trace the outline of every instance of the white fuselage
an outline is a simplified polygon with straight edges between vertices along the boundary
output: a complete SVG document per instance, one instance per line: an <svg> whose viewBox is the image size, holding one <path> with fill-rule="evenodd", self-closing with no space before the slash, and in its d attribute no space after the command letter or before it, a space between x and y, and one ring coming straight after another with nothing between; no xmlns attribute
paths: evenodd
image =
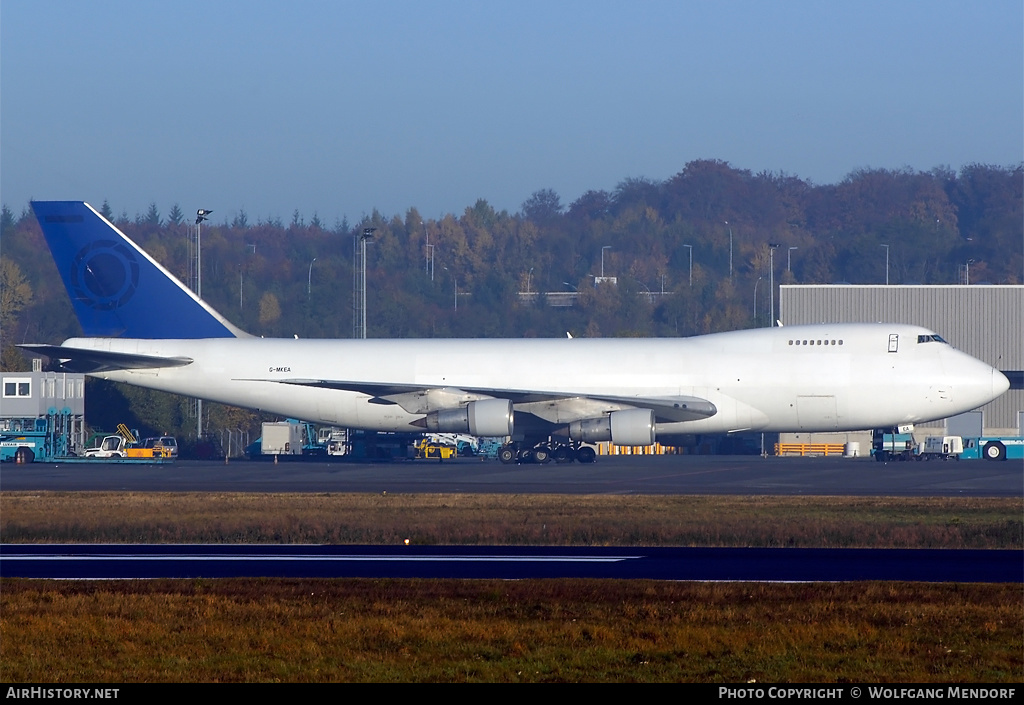
<svg viewBox="0 0 1024 705"><path fill-rule="evenodd" d="M387 431L418 431L423 414L409 413L397 404L372 403L370 393L304 386L297 379L434 388L523 392L569 398L647 398L690 396L712 401L718 411L708 418L681 422L657 422L658 435L744 431L816 431L857 430L942 419L983 405L1006 390L1006 378L991 367L939 341L917 342L932 332L916 326L893 324L824 324L738 331L680 339L467 339L341 340L236 338L177 340L82 338L66 341L64 346L168 357L185 356L194 359L187 366L97 373L107 379L326 424ZM567 403L562 412L553 412L560 422L570 420L573 407ZM532 411L527 404L516 404L516 411Z"/></svg>

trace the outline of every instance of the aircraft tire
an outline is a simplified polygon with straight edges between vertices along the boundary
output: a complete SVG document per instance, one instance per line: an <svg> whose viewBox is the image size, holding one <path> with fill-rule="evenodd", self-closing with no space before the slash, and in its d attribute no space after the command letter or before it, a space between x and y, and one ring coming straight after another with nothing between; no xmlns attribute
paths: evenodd
<svg viewBox="0 0 1024 705"><path fill-rule="evenodd" d="M555 448L552 454L553 460L558 464L570 463L574 461L574 455L572 450L570 447L562 445Z"/></svg>
<svg viewBox="0 0 1024 705"><path fill-rule="evenodd" d="M511 445L505 445L498 452L498 459L504 464L511 464L516 462L517 458L517 454L515 448Z"/></svg>
<svg viewBox="0 0 1024 705"><path fill-rule="evenodd" d="M1006 449L1004 444L999 441L989 441L983 449L985 460L1000 461L1006 460Z"/></svg>
<svg viewBox="0 0 1024 705"><path fill-rule="evenodd" d="M535 463L544 464L550 462L551 458L551 451L547 446L538 446L533 449L533 458Z"/></svg>
<svg viewBox="0 0 1024 705"><path fill-rule="evenodd" d="M596 459L596 452L588 446L581 446L576 452L576 458L579 463L593 463Z"/></svg>

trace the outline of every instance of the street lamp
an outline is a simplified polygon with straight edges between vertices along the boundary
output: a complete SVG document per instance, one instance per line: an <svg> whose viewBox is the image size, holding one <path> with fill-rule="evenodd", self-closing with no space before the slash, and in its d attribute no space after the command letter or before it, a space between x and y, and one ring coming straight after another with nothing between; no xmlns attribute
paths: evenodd
<svg viewBox="0 0 1024 705"><path fill-rule="evenodd" d="M454 286L454 311L457 312L458 296L457 276L453 270L449 270L447 266L443 266L443 269L451 272L453 280Z"/></svg>
<svg viewBox="0 0 1024 705"><path fill-rule="evenodd" d="M756 307L757 295L757 289L759 282L764 278L759 276L755 284L753 296L753 300L752 317L756 325L757 319Z"/></svg>
<svg viewBox="0 0 1024 705"><path fill-rule="evenodd" d="M798 246L792 246L788 248L787 259L787 271L791 271L791 254L793 250L798 249Z"/></svg>
<svg viewBox="0 0 1024 705"><path fill-rule="evenodd" d="M773 260L774 250L782 246L777 243L769 243L770 253L770 299L771 303L770 308L770 312L771 316L770 321L770 327L775 327L774 302L774 279L773 281L774 269Z"/></svg>
<svg viewBox="0 0 1024 705"><path fill-rule="evenodd" d="M883 244L879 246L885 248L886 256L885 264L886 280L886 285L889 285L889 244Z"/></svg>
<svg viewBox="0 0 1024 705"><path fill-rule="evenodd" d="M727 226L729 230L729 270L730 282L732 281L733 275L733 236L731 226L728 221L724 221Z"/></svg>
<svg viewBox="0 0 1024 705"><path fill-rule="evenodd" d="M638 281L639 284L645 289L648 296L648 304L653 305L654 298L653 293L645 283Z"/></svg>
<svg viewBox="0 0 1024 705"><path fill-rule="evenodd" d="M689 252L689 286L692 287L692 262L693 246L688 244L684 244L683 247L688 248Z"/></svg>
<svg viewBox="0 0 1024 705"><path fill-rule="evenodd" d="M310 300L311 296L311 272L313 264L317 259L317 257L314 257L309 266L308 276L307 281L307 300Z"/></svg>
<svg viewBox="0 0 1024 705"><path fill-rule="evenodd" d="M969 265L975 261L975 259L968 259L965 264L965 285L969 286L970 282L969 273Z"/></svg>
<svg viewBox="0 0 1024 705"><path fill-rule="evenodd" d="M527 294L531 293L531 287L532 273L534 269L535 268L531 267L528 273L527 290Z"/></svg>
<svg viewBox="0 0 1024 705"><path fill-rule="evenodd" d="M601 274L602 280L605 276L604 265L604 251L611 248L611 246L603 246L601 249Z"/></svg>

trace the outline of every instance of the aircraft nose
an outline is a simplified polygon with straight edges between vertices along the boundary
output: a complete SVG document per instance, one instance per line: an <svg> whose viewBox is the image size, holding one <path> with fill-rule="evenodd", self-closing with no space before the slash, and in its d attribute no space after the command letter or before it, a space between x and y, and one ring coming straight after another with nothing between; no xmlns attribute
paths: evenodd
<svg viewBox="0 0 1024 705"><path fill-rule="evenodd" d="M991 384L992 398L994 399L999 397L1009 389L1010 383L1008 379L1003 373L992 367L992 379Z"/></svg>
<svg viewBox="0 0 1024 705"><path fill-rule="evenodd" d="M1009 389L1010 383L1006 376L988 363L957 351L952 351L954 356L946 360L946 373L954 391L954 398L958 405L963 405L965 410L977 408L993 401Z"/></svg>

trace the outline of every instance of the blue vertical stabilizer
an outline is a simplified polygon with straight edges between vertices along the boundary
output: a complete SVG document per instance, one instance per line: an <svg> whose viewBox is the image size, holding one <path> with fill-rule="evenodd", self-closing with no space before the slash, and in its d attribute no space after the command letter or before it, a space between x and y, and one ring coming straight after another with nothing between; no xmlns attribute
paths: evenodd
<svg viewBox="0 0 1024 705"><path fill-rule="evenodd" d="M169 338L185 339L239 337L246 335L206 304L87 203L75 201L36 201L32 205L86 337Z"/></svg>

